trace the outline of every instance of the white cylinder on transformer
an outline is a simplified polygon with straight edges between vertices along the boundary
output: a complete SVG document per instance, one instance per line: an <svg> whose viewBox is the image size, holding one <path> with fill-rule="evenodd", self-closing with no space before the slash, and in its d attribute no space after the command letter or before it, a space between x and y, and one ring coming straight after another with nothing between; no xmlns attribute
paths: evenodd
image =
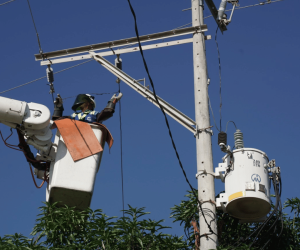
<svg viewBox="0 0 300 250"><path fill-rule="evenodd" d="M252 220L259 219L267 215L271 209L270 198L269 178L268 171L263 166L269 162L267 155L263 152L259 150L251 148L242 148L233 151L232 157L227 155L225 162L229 168L229 172L227 172L225 179L225 192L227 197L226 212L227 212L234 217L244 220Z"/></svg>

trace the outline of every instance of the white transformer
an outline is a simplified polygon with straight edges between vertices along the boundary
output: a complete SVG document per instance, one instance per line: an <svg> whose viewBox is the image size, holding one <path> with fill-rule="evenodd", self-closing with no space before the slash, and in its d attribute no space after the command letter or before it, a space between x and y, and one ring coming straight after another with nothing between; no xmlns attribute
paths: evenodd
<svg viewBox="0 0 300 250"><path fill-rule="evenodd" d="M252 148L243 148L243 135L238 129L235 135L235 142L236 150L231 151L229 146L225 146L224 142L220 144L222 151L227 153L223 158L223 163L219 163L218 167L215 170L215 177L221 179L225 184L225 193L221 193L219 198L216 199L217 208L221 209L234 217L238 218L245 222L261 221L271 210L270 192L269 165L269 160L265 152Z"/></svg>

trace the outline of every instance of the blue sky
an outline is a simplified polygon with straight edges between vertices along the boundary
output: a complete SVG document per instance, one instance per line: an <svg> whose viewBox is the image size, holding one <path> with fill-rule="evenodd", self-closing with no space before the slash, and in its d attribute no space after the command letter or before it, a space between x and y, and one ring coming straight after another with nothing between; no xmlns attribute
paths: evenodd
<svg viewBox="0 0 300 250"><path fill-rule="evenodd" d="M299 59L300 55L297 17L300 2L296 0L287 0L277 3L236 11L227 32L218 35L222 69L222 121L223 127L229 119L234 121L244 134L245 147L257 148L267 153L270 159L276 159L278 165L282 167L283 199L299 196L298 166L299 144ZM165 225L174 227L169 233L183 235L183 230L169 218L170 208L182 200L188 188L174 152L162 114L158 109L122 82L121 89L124 95L122 102L123 155L125 203L135 207L145 207L151 214L152 219L165 219ZM31 0L31 6L39 33L42 47L45 52L127 38L135 36L133 19L127 1L66 0L41 1ZM35 61L34 54L38 54L38 45L26 0L17 0L0 7L1 56L0 61L0 92L44 76L46 68ZM45 198L45 187L37 191L32 181L28 167L23 155L0 144L1 152L0 185L1 194L0 235L18 233L28 236L34 225L38 210ZM173 47L145 51L145 56L158 95L194 120L194 111L192 43ZM96 209L101 208L108 216L121 216L122 203L121 192L120 147L118 107L114 117L104 123L114 136L115 142L110 154L106 147L97 178L91 208ZM191 22L191 11L180 11L190 7L190 0L143 1L131 0L137 15L139 31L141 35L170 30ZM64 98L82 93L92 93L115 92L118 88L114 76L97 63L93 61L76 68L55 75L54 89ZM195 140L192 133L169 118L170 125L183 165L192 184L196 188L196 155ZM211 81L209 93L216 120L219 122L219 80L217 51L214 37L216 25L212 18L204 20L208 27L207 35L212 35L213 39L206 42L208 70ZM52 101L46 79L0 95L13 99L44 104L53 111ZM123 70L136 79L145 78L146 74L139 53L123 54ZM215 127L212 141L214 166L221 162L223 155L217 144L217 131ZM103 109L111 96L97 96L97 110ZM76 62L53 65L54 73L76 64ZM228 125L228 142L233 146L234 126ZM71 113L72 98L65 101L65 115ZM216 180L216 194L224 190L224 184ZM242 0L241 6L257 4L258 0ZM9 133L9 128L0 123L0 129L6 137ZM18 144L16 133L8 142ZM113 63L115 57L105 57ZM209 10L205 8L205 16L210 15ZM217 7L220 2L215 0Z"/></svg>

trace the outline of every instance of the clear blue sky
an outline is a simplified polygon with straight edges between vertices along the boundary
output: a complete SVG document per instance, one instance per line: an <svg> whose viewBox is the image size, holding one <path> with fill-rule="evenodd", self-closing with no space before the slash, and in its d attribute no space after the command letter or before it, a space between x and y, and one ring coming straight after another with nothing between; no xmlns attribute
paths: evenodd
<svg viewBox="0 0 300 250"><path fill-rule="evenodd" d="M222 71L223 125L229 120L234 120L243 133L245 146L259 149L267 153L270 159L276 159L278 165L282 167L283 198L299 196L299 180L300 171L298 167L299 143L299 73L300 41L298 19L300 4L299 0L287 0L282 2L236 11L225 35L218 34ZM183 230L169 218L172 206L180 203L188 189L170 141L162 114L158 109L122 82L121 87L124 96L122 100L124 177L125 203L137 207L145 207L151 214L152 219L165 219L165 225L174 227L169 233L183 235ZM42 47L45 52L127 38L135 36L133 18L126 0L110 1L97 1L59 0L45 1L31 0L31 6L39 33ZM44 68L33 58L39 49L26 0L18 0L0 7L0 53L0 92L46 75ZM40 191L34 187L27 164L23 155L0 144L1 150L0 189L1 199L0 222L0 236L17 232L28 236L34 225L38 210L45 198L45 186ZM188 44L174 47L145 51L145 55L158 95L194 120L193 73L192 45ZM117 107L115 116L105 123L114 136L115 142L110 154L106 148L97 178L91 208L96 209L100 208L110 216L120 216L122 207L121 190L119 120ZM137 16L139 30L141 35L169 30L191 22L191 12L181 12L192 4L187 0L143 1L131 0ZM94 61L55 75L55 89L63 98L83 93L115 92L118 88L114 76ZM196 163L195 140L192 133L169 118L171 128L184 167L191 182L196 187ZM46 79L1 95L5 97L44 104L53 111L52 101ZM218 59L215 41L213 39L206 42L208 69L211 80L209 92L216 120L219 121L219 88ZM140 53L122 55L124 71L136 79L146 77ZM223 155L217 144L217 131L214 126L213 146L214 167L220 162ZM111 96L97 96L97 110L103 109ZM205 20L210 35L215 36L216 24L212 18ZM52 66L56 72L77 63L65 63ZM65 115L71 113L72 98L65 101ZM233 145L234 126L229 125L228 133L229 143ZM240 0L241 6L256 4L258 0ZM216 179L216 194L224 189L224 184ZM9 128L0 124L3 135L9 135ZM8 142L18 144L16 134ZM112 56L106 58L112 62L116 58ZM205 16L211 15L205 7ZM214 0L217 7L220 1Z"/></svg>

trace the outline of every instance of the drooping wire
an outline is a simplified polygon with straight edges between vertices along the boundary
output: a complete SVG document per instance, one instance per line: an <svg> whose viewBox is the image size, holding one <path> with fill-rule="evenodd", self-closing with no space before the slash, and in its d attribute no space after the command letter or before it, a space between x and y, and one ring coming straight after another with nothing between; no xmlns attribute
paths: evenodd
<svg viewBox="0 0 300 250"><path fill-rule="evenodd" d="M209 95L208 97L209 105L213 118L214 123L216 128L219 132L221 132L216 123L216 122L213 111L210 100Z"/></svg>
<svg viewBox="0 0 300 250"><path fill-rule="evenodd" d="M227 133L228 125L230 122L233 123L237 131L237 127L234 121L228 121L226 125L226 128L225 133Z"/></svg>
<svg viewBox="0 0 300 250"><path fill-rule="evenodd" d="M8 1L4 3L0 4L0 6L10 3L16 0L11 0L9 1Z"/></svg>
<svg viewBox="0 0 300 250"><path fill-rule="evenodd" d="M45 76L34 80L18 86L12 88L4 91L0 92L0 94L11 91L12 90L19 88L34 82L38 81L47 77L48 76ZM69 67L54 73L55 74L61 73L62 72L73 68L84 64L90 62L94 60L95 59L91 59L91 60L86 61L82 63L80 63L76 65Z"/></svg>
<svg viewBox="0 0 300 250"><path fill-rule="evenodd" d="M217 34L219 27L217 27L215 35L215 40L217 47L218 56L219 68L219 76L220 86L219 90L220 100L220 106L219 110L220 118L220 131L222 131L222 86L221 82L222 84L221 77L221 62L219 48L217 40Z"/></svg>
<svg viewBox="0 0 300 250"><path fill-rule="evenodd" d="M36 26L33 15L29 1L30 0L27 0L28 5L30 12L32 20L36 34L39 48L39 52L43 59L44 59L43 50L42 50L40 41L38 32Z"/></svg>
<svg viewBox="0 0 300 250"><path fill-rule="evenodd" d="M38 187L38 189L41 188L44 184L46 179L44 177L44 179L40 185L41 186L38 186L35 180L33 170L32 172L32 167L30 162L28 162L29 164L29 166L32 178L34 183L37 189Z"/></svg>
<svg viewBox="0 0 300 250"><path fill-rule="evenodd" d="M11 133L5 140L2 134L1 129L0 131L0 135L6 147L7 145L7 147L18 151L22 151L23 153L23 150L20 150L17 145L14 145L7 143L7 140L11 137L13 133L13 132L11 128Z"/></svg>
<svg viewBox="0 0 300 250"><path fill-rule="evenodd" d="M123 213L123 217L125 217L124 211L125 212L124 189L124 185L123 168L123 155L122 138L122 124L121 107L121 100L119 100L119 112L120 128L120 144L121 164L121 176L122 192L122 197ZM120 83L118 83L119 87L118 92L121 93Z"/></svg>
<svg viewBox="0 0 300 250"><path fill-rule="evenodd" d="M202 208L202 205L198 198L197 194L195 193L195 189L194 189L189 181L180 159L180 157L176 147L167 117L163 108L159 102L159 101L156 94L153 81L150 75L149 71L143 52L139 37L139 34L137 24L136 15L134 10L131 4L130 0L127 0L134 19L136 36L138 41L138 44L140 49L140 53L142 57L144 66L148 76L150 83L152 87L154 96L157 103L164 116L166 125L168 129L170 138L177 158L182 171L184 175L186 181L191 189L191 190L196 198L199 205L200 210L210 232L210 234L214 234L217 235L212 229L206 218L206 217ZM208 234L204 234L206 235L200 235L200 237L206 236L207 238Z"/></svg>
<svg viewBox="0 0 300 250"><path fill-rule="evenodd" d="M95 95L102 95L111 94L115 94L119 92L112 92L110 93L90 93L88 94ZM77 95L73 96L71 96L61 99L64 100L76 97Z"/></svg>
<svg viewBox="0 0 300 250"><path fill-rule="evenodd" d="M122 213L123 211L123 217L125 217L125 212L124 189L124 185L123 168L123 155L122 138L122 124L121 107L121 100L119 100L119 111L120 129L120 151L121 157L120 155L121 165L121 175L122 193L122 204L123 208ZM120 63L119 56L119 55L115 53L114 49L110 47L110 48L113 53L117 58L118 63ZM117 82L119 86L118 91L119 95L121 92L120 83L120 79L118 78L116 82ZM123 69L121 68L120 68L121 70Z"/></svg>

